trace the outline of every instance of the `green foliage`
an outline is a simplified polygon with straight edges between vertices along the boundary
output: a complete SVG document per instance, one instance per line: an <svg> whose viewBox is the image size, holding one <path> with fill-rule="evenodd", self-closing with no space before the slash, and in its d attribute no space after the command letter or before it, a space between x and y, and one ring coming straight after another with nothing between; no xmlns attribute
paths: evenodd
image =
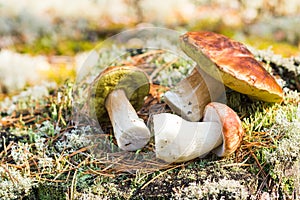
<svg viewBox="0 0 300 200"><path fill-rule="evenodd" d="M44 36L37 39L31 43L17 44L16 44L14 48L19 52L22 53L27 53L33 55L43 54L50 55L67 55L72 56L79 52L86 51L93 49L96 43L94 42L89 41L80 39L67 39L63 37L57 37L44 35Z"/></svg>
<svg viewBox="0 0 300 200"><path fill-rule="evenodd" d="M67 199L66 196L66 189L67 191L66 185L57 183L42 183L44 184L40 184L34 188L30 194L30 195L24 197L24 200L41 200L39 199L46 200L54 200L52 199L59 200L63 200Z"/></svg>

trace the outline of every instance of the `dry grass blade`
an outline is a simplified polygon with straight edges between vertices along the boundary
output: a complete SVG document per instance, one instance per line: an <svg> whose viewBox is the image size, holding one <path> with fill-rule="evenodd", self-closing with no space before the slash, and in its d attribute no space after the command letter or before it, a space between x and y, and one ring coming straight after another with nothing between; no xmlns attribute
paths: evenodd
<svg viewBox="0 0 300 200"><path fill-rule="evenodd" d="M179 165L178 165L164 171L160 173L153 178L149 181L144 184L140 189L141 190L142 190L148 186L148 185L154 181L159 177L170 171L183 166L185 165L183 164Z"/></svg>
<svg viewBox="0 0 300 200"><path fill-rule="evenodd" d="M253 153L251 149L250 152L251 155L254 159L256 163L260 170L257 175L260 173L262 173L265 178L266 176L266 175L264 171L264 169L261 165L258 159L254 153Z"/></svg>
<svg viewBox="0 0 300 200"><path fill-rule="evenodd" d="M174 59L170 62L160 66L153 71L150 76L150 80L154 80L158 74L158 73L167 68L172 66L172 64L176 63L178 60L178 58L176 58Z"/></svg>
<svg viewBox="0 0 300 200"><path fill-rule="evenodd" d="M137 65L143 64L144 63L148 63L150 58L151 60L156 59L164 53L167 51L163 50L151 50L142 54L137 55L133 57L132 56L132 60L134 60L134 64Z"/></svg>
<svg viewBox="0 0 300 200"><path fill-rule="evenodd" d="M116 175L109 173L103 173L102 170L93 170L92 168L88 167L88 171L84 172L86 174L92 174L104 176L112 178L116 177L114 176Z"/></svg>

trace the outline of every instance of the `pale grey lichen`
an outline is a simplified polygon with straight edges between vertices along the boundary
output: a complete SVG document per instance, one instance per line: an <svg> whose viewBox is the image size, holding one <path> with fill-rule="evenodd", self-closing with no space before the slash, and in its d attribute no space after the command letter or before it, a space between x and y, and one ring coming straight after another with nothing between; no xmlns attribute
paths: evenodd
<svg viewBox="0 0 300 200"><path fill-rule="evenodd" d="M97 197L99 199L112 199L117 197L119 198L123 198L130 195L125 193L124 192L117 189L118 187L115 183L109 182L105 182L101 183L98 183L94 185L90 188L87 188L84 192L85 195L81 196L82 194L75 199L82 200L84 196L87 199L93 199Z"/></svg>
<svg viewBox="0 0 300 200"><path fill-rule="evenodd" d="M15 199L19 199L22 197L27 195L30 191L36 184L35 180L27 175L27 174L13 168L5 165L1 165L0 168L0 199L11 200Z"/></svg>
<svg viewBox="0 0 300 200"><path fill-rule="evenodd" d="M38 125L38 129L37 134L43 136L54 136L60 133L61 127L57 126L54 125L51 121L47 120L45 121L40 125L42 126Z"/></svg>
<svg viewBox="0 0 300 200"><path fill-rule="evenodd" d="M297 57L283 58L281 55L277 54L274 53L271 48L264 50L259 50L252 47L248 47L258 60L263 61L267 63L272 63L276 65L276 67L282 67L288 70L288 71L295 72L299 67L297 64L297 60L299 60L299 57Z"/></svg>
<svg viewBox="0 0 300 200"><path fill-rule="evenodd" d="M76 129L74 129L68 132L64 133L64 137L63 139L56 142L55 145L56 149L60 152L64 152L66 154L72 153L77 150L83 147L85 147L92 144L92 142L87 136L92 133L91 132L92 130L90 126L85 126L87 127L80 127Z"/></svg>
<svg viewBox="0 0 300 200"><path fill-rule="evenodd" d="M27 164L29 158L32 157L32 153L30 151L30 147L28 143L24 143L18 142L20 143L14 144L11 148L11 155L15 163L19 165Z"/></svg>
<svg viewBox="0 0 300 200"><path fill-rule="evenodd" d="M41 170L41 171L45 172L43 171L48 171L48 169L50 169L54 166L53 161L54 163L54 159L49 157L41 157L39 158L38 159L38 166Z"/></svg>
<svg viewBox="0 0 300 200"><path fill-rule="evenodd" d="M247 188L243 185L241 185L239 181L233 180L229 180L225 178L224 178L217 181L215 181L205 180L203 184L200 184L195 182L191 182L188 186L183 189L179 188L175 189L176 192L173 195L175 199L229 199L246 199L250 197L250 193Z"/></svg>
<svg viewBox="0 0 300 200"><path fill-rule="evenodd" d="M53 89L58 86L53 82L44 82L39 85L30 87L16 95L12 96L11 98L7 97L2 101L0 103L0 110L1 108L0 114L6 114L11 115L14 111L27 109L28 110L33 110L35 107L37 102L42 106L46 104L46 102L42 100L44 99L42 98L49 96L49 90Z"/></svg>
<svg viewBox="0 0 300 200"><path fill-rule="evenodd" d="M169 65L171 66L164 67L158 74L155 78L160 84L164 86L171 87L175 86L178 82L187 77L191 72L193 68L193 64L195 64L190 59L186 59L181 57L177 55L167 53L163 56L164 60L165 61L169 61L164 63L160 63L160 65ZM176 60L176 64L172 65L171 63ZM171 58L172 59L174 60L172 62Z"/></svg>
<svg viewBox="0 0 300 200"><path fill-rule="evenodd" d="M285 198L290 198L297 193L296 195L300 195L300 192L298 188L300 183L300 174L299 172L300 166L300 105L299 103L295 106L287 104L286 106L279 107L276 113L275 119L276 123L271 127L266 130L269 134L280 139L274 139L275 149L268 149L266 148L262 150L262 156L267 164L270 166L269 172L271 176L277 185L273 186L275 187L278 194L279 190ZM298 103L300 98L298 93L294 91L290 91L287 95L287 98L297 95L298 97Z"/></svg>

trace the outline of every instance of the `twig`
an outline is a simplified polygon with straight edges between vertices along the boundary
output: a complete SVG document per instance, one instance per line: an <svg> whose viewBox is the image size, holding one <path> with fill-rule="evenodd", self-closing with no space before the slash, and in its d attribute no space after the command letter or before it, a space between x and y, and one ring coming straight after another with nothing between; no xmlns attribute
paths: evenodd
<svg viewBox="0 0 300 200"><path fill-rule="evenodd" d="M229 167L240 166L249 167L247 166L252 166L252 164L238 163L234 163L230 164L223 165L220 167Z"/></svg>
<svg viewBox="0 0 300 200"><path fill-rule="evenodd" d="M154 51L150 51L133 57L131 58L135 61L135 65L136 65L140 63L140 60L145 59L147 57L149 57L153 55L157 55L161 54L165 52L165 50L152 50Z"/></svg>
<svg viewBox="0 0 300 200"><path fill-rule="evenodd" d="M70 157L72 157L77 154L83 152L87 151L89 148L93 146L94 145L90 145L92 146L84 147L68 155Z"/></svg>
<svg viewBox="0 0 300 200"><path fill-rule="evenodd" d="M50 179L39 177L39 180L52 182L57 183L63 183L67 181L67 179L65 180L56 180Z"/></svg>
<svg viewBox="0 0 300 200"><path fill-rule="evenodd" d="M73 177L71 186L70 191L70 196L71 198L69 199L74 199L74 191L76 190L75 186L76 188L76 181L77 169L76 169L74 174Z"/></svg>
<svg viewBox="0 0 300 200"><path fill-rule="evenodd" d="M2 166L2 169L3 167L6 173L7 173L11 180L14 186L15 186L15 181L17 181L11 174L7 168L6 168L4 164L0 165Z"/></svg>
<svg viewBox="0 0 300 200"><path fill-rule="evenodd" d="M89 171L90 171L95 174L108 177L113 178L116 176L114 174L102 173L97 170L97 171L92 169L89 167L88 166ZM88 172L85 172L85 174L88 174Z"/></svg>
<svg viewBox="0 0 300 200"><path fill-rule="evenodd" d="M10 142L8 146L7 147L4 140L4 149L0 154L0 158L1 156L2 158L2 160L3 162L3 160L5 156L3 156L3 158L2 155L3 154L7 155L8 150L10 149L14 142L12 141Z"/></svg>
<svg viewBox="0 0 300 200"><path fill-rule="evenodd" d="M266 182L268 178L269 174L267 174L265 178L264 176L264 179L260 185L256 193L256 198L258 198L258 196L262 190L264 186L265 184L266 186Z"/></svg>
<svg viewBox="0 0 300 200"><path fill-rule="evenodd" d="M173 61L163 65L157 68L152 72L150 76L150 80L152 80L157 76L159 72L166 68L167 68L173 64L179 59L177 58L176 57Z"/></svg>
<svg viewBox="0 0 300 200"><path fill-rule="evenodd" d="M259 173L257 175L261 172L263 173L264 177L266 176L265 172L264 172L262 167L254 153L253 153L251 149L250 152L251 155L254 159L256 163L260 169Z"/></svg>

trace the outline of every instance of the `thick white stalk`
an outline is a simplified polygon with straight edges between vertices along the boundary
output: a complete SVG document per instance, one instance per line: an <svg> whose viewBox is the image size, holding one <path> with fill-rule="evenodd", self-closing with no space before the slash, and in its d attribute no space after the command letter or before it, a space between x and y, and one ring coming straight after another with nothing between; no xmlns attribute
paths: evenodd
<svg viewBox="0 0 300 200"><path fill-rule="evenodd" d="M148 128L142 119L138 117L137 113L127 98L125 93L122 89L118 89L111 92L106 99L105 106L108 112L114 132L115 137L117 141L119 147L124 150L130 151L134 151L138 149L142 148L149 142L150 138L150 132Z"/></svg>
<svg viewBox="0 0 300 200"><path fill-rule="evenodd" d="M155 140L155 146L156 154L157 158L164 160L166 162L182 162L190 160L208 153L215 148L222 144L222 128L220 124L216 122L191 122L187 121L176 115L168 113L160 113L162 114L153 115L152 123L152 127L154 132Z"/></svg>
<svg viewBox="0 0 300 200"><path fill-rule="evenodd" d="M181 81L176 85L174 89L165 93L165 101L171 108L175 113L179 115L186 120L195 122L200 120L203 116L204 109L207 104L212 101L216 101L225 91L223 84L209 76L204 72L196 67L195 67L190 75L186 78Z"/></svg>

